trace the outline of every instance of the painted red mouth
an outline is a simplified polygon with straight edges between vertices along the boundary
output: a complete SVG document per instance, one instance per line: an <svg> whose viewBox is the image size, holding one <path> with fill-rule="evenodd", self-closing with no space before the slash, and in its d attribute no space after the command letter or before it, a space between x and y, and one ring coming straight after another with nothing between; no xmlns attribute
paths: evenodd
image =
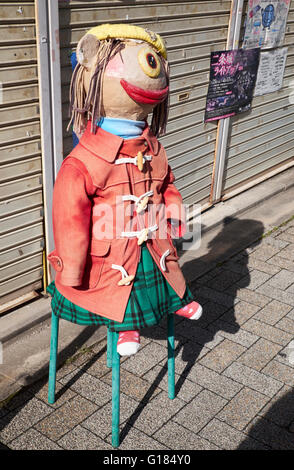
<svg viewBox="0 0 294 470"><path fill-rule="evenodd" d="M147 104L151 104L155 105L161 103L166 98L168 94L169 89L168 85L166 88L159 90L145 90L135 86L123 79L121 79L120 82L122 86L128 95L135 101L139 103Z"/></svg>

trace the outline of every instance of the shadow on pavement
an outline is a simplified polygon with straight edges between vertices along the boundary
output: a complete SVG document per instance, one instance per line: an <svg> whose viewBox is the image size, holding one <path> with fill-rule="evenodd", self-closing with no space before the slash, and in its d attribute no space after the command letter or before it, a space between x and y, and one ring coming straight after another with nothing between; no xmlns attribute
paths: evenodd
<svg viewBox="0 0 294 470"><path fill-rule="evenodd" d="M249 219L241 220L227 216L224 220L222 229L211 241L208 246L208 253L185 263L183 273L189 263L189 272L194 271L195 278L203 272L203 266L208 263L216 276L211 278L207 275L191 283L190 287L197 301L203 306L203 314L200 320L193 322L175 316L175 341L176 373L181 370L175 386L177 396L184 384L203 349L206 345L213 341L220 331L234 334L238 332L240 328L235 318L235 305L238 289L247 287L250 283L250 275L248 267L248 254L246 248L257 246L264 232L264 227L261 222ZM134 425L140 414L167 373L167 360L158 375L138 406L125 425L121 433L121 441L127 436L130 427ZM142 330L142 335L154 340L167 340L166 320L158 326ZM233 261L233 265L228 265L229 271L224 269L226 262L230 264L230 258L237 254L238 259ZM226 313L225 321L218 322L220 317ZM231 273L235 270L235 277L232 281ZM220 263L224 263L221 267L214 267Z"/></svg>
<svg viewBox="0 0 294 470"><path fill-rule="evenodd" d="M263 416L258 418L246 432L253 438L268 446L274 450L294 450L294 392L292 388L273 404ZM241 442L237 450L242 450L248 448L248 443L251 441L249 437L242 442Z"/></svg>

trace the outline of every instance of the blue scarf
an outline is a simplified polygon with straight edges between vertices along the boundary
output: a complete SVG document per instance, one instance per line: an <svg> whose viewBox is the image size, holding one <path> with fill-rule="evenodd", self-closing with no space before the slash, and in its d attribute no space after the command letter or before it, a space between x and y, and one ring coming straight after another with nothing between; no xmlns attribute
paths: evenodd
<svg viewBox="0 0 294 470"><path fill-rule="evenodd" d="M97 121L97 125L107 132L111 133L120 137L124 139L130 139L135 138L141 135L146 124L146 121L137 121L125 119L115 118L101 117L99 121Z"/></svg>

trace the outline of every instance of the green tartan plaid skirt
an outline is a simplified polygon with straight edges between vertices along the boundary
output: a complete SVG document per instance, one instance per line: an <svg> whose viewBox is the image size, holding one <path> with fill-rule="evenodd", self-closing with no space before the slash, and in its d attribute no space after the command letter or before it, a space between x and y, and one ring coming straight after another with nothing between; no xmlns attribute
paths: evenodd
<svg viewBox="0 0 294 470"><path fill-rule="evenodd" d="M165 315L173 313L194 300L194 298L188 286L182 300L167 282L154 261L146 245L142 245L141 258L138 266L131 293L126 307L124 319L122 323L114 321L93 313L78 306L66 299L57 289L53 280L47 288L47 292L52 295L51 305L53 313L59 317L77 324L84 325L106 325L112 331L137 330L158 324Z"/></svg>

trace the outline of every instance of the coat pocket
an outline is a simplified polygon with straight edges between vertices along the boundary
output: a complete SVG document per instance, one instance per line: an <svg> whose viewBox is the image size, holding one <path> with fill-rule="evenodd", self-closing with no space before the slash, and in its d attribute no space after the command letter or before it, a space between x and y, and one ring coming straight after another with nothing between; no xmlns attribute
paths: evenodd
<svg viewBox="0 0 294 470"><path fill-rule="evenodd" d="M96 288L99 282L101 275L104 263L105 263L105 259L109 252L111 243L107 240L92 240L90 251L91 259L91 267L89 275L89 289Z"/></svg>

